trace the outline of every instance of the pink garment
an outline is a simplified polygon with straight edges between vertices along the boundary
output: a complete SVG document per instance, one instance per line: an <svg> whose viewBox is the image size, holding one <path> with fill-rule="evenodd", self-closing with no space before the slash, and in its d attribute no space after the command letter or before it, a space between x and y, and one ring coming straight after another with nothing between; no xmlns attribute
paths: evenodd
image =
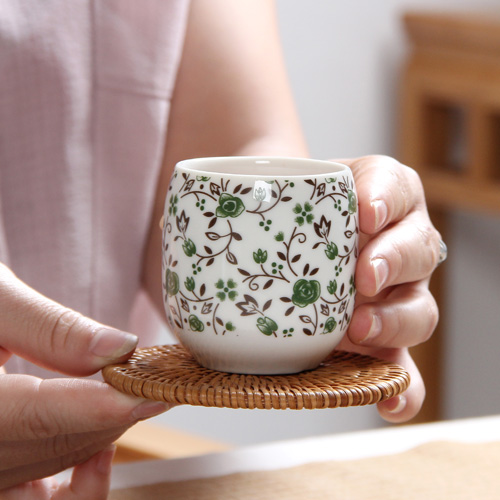
<svg viewBox="0 0 500 500"><path fill-rule="evenodd" d="M143 248L149 225L157 178L162 157L170 104L183 43L189 0L71 0L17 1L3 0L0 5L0 258L24 281L47 296L99 321L120 328L127 328L130 311L138 292ZM17 369L26 373L40 373L18 359Z"/></svg>

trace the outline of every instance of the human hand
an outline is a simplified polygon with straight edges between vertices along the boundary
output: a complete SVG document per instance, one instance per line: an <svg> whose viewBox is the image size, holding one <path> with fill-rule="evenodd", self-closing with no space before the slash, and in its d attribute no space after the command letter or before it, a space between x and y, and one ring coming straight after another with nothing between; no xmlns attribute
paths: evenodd
<svg viewBox="0 0 500 500"><path fill-rule="evenodd" d="M405 393L378 404L378 410L382 417L391 422L402 422L410 419L418 413L425 397L425 389L422 378L409 353L407 348L423 342L430 337L438 321L437 305L428 288L430 276L439 262L441 237L431 223L427 212L422 184L416 172L391 158L383 156L369 156L351 160L338 160L350 166L353 171L358 194L360 230L360 250L355 277L357 290L356 305L348 331L338 348L367 354L398 363L406 368L410 374L411 384Z"/></svg>
<svg viewBox="0 0 500 500"><path fill-rule="evenodd" d="M109 470L113 452L108 448L126 429L138 421L166 410L164 403L151 402L125 395L100 381L74 378L42 380L28 375L0 374L0 498L54 499L79 498L106 499L109 486ZM23 283L6 267L0 264L0 306L2 327L0 331L0 365L4 364L12 352L44 367L73 376L84 376L92 374L108 364L126 360L135 348L138 339L133 335L112 329L89 319L46 298ZM38 481L77 464L70 484L57 485L50 479Z"/></svg>

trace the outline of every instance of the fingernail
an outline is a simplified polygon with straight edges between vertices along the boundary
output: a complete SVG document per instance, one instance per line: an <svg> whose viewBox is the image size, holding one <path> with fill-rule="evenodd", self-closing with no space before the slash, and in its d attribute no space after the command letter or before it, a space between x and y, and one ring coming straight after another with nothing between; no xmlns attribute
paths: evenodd
<svg viewBox="0 0 500 500"><path fill-rule="evenodd" d="M394 405L393 409L387 408L388 412L392 414L397 414L401 412L406 407L407 401L405 396L401 395L391 399L395 400Z"/></svg>
<svg viewBox="0 0 500 500"><path fill-rule="evenodd" d="M98 357L115 359L131 352L137 346L138 339L135 335L115 329L99 329L94 335L89 348L91 353Z"/></svg>
<svg viewBox="0 0 500 500"><path fill-rule="evenodd" d="M382 228L385 224L388 216L388 211L386 203L382 200L374 200L371 204L375 212L375 230L377 231Z"/></svg>
<svg viewBox="0 0 500 500"><path fill-rule="evenodd" d="M113 459L115 454L116 449L116 445L110 445L99 453L99 456L96 465L96 469L99 473L103 475L107 475L110 473Z"/></svg>
<svg viewBox="0 0 500 500"><path fill-rule="evenodd" d="M380 291L384 285L388 277L389 273L389 269L387 261L383 258L374 258L371 262L375 274L376 290L376 294Z"/></svg>
<svg viewBox="0 0 500 500"><path fill-rule="evenodd" d="M133 420L143 420L155 416L164 412L170 409L170 405L166 403L160 402L145 402L140 405L133 410L132 415Z"/></svg>
<svg viewBox="0 0 500 500"><path fill-rule="evenodd" d="M377 314L373 314L372 316L372 320L369 331L365 337L358 342L361 343L365 343L371 340L372 340L380 334L382 330L382 324L381 317Z"/></svg>

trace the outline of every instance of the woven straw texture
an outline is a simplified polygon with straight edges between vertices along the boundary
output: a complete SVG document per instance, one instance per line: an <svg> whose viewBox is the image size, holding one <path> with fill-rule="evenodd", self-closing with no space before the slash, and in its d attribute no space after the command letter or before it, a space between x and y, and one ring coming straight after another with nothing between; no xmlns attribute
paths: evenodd
<svg viewBox="0 0 500 500"><path fill-rule="evenodd" d="M103 370L103 376L106 382L122 392L144 398L176 404L186 404L199 406L256 409L313 409L355 406L373 404L399 394L408 388L410 378L407 372L400 366L389 362L354 353L335 351L332 356L315 370L289 375L245 375L220 372L203 368L181 345L167 345L138 349L127 363L107 366Z"/></svg>

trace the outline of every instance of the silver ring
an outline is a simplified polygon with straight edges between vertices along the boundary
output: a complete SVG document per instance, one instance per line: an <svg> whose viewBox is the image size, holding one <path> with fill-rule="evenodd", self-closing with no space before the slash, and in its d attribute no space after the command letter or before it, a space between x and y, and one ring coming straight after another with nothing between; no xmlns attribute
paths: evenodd
<svg viewBox="0 0 500 500"><path fill-rule="evenodd" d="M447 247L443 240L439 240L439 254L437 266L441 265L447 258L448 252Z"/></svg>

